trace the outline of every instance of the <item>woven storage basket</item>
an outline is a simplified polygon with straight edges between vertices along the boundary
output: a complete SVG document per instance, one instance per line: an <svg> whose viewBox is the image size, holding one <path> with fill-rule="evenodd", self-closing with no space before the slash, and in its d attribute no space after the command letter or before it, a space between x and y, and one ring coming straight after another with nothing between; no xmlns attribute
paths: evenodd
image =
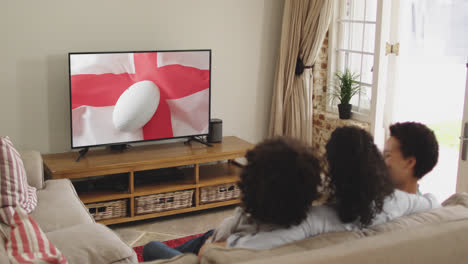
<svg viewBox="0 0 468 264"><path fill-rule="evenodd" d="M192 207L193 195L194 190L185 190L183 191L171 192L159 194L143 196L135 198L135 202L136 214L143 214L183 208Z"/></svg>
<svg viewBox="0 0 468 264"><path fill-rule="evenodd" d="M127 202L126 198L121 200L118 200L106 202L95 203L85 204L89 212L94 218L96 220L108 219L115 218L123 217L127 216Z"/></svg>
<svg viewBox="0 0 468 264"><path fill-rule="evenodd" d="M226 183L228 184L224 184L213 186L204 187L200 189L200 203L202 204L220 201L235 199L240 197L240 190L237 185L236 183Z"/></svg>

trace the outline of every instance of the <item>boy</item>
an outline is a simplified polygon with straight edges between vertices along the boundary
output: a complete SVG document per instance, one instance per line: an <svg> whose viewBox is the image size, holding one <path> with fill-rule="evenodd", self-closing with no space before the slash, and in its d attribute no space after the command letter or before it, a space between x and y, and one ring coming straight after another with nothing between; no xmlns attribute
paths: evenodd
<svg viewBox="0 0 468 264"><path fill-rule="evenodd" d="M390 126L390 138L386 141L384 149L384 156L385 162L389 170L391 178L396 188L409 193L418 194L418 181L434 168L438 160L438 143L432 130L420 123L409 122L397 123Z"/></svg>

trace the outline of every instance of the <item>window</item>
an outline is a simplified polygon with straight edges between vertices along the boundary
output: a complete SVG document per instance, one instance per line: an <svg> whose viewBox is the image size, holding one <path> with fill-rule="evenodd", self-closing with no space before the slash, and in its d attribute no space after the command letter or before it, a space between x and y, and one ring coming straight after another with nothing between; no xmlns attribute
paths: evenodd
<svg viewBox="0 0 468 264"><path fill-rule="evenodd" d="M375 40L377 4L377 0L337 0L335 3L335 11L330 32L329 63L329 81L333 80L334 73L337 71L342 71L347 67L353 72L359 74L359 81L362 87L360 93L352 98L350 102L353 106L354 117L363 121L369 121L371 102L373 75L374 52ZM335 111L337 102L331 103L327 109Z"/></svg>

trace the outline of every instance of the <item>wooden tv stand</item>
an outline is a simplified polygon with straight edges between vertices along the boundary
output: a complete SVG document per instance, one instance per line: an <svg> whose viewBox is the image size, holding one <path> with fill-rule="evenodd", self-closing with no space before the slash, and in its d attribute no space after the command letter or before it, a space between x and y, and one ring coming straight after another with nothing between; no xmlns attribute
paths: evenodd
<svg viewBox="0 0 468 264"><path fill-rule="evenodd" d="M80 162L76 162L79 152L72 152L43 155L44 166L46 174L53 179L67 178L72 179L119 174L125 174L128 179L128 190L124 192L108 190L79 193L80 199L86 204L116 200L127 199L127 216L97 221L106 224L114 224L188 212L229 205L237 204L241 201L237 199L204 204L200 204L200 189L207 186L213 186L225 183L233 183L238 181L241 167L232 160L244 156L247 150L251 149L253 145L236 137L224 137L222 143L217 143L210 147L195 142L186 145L182 142L157 144L133 147L120 152L107 149L90 151ZM135 197L176 191L189 190L194 190L193 206L187 208L177 209L154 213L142 214L137 215L135 209ZM160 183L147 184L143 186L135 185L135 173L154 169L184 166L184 176L173 181L167 181Z"/></svg>

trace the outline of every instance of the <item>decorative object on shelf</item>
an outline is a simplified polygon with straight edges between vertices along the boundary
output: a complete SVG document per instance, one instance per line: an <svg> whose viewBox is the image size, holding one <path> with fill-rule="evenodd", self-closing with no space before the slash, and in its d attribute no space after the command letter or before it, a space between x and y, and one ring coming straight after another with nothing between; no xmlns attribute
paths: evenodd
<svg viewBox="0 0 468 264"><path fill-rule="evenodd" d="M211 143L217 143L222 142L222 120L220 119L214 118L210 120L209 127L209 133L207 139L208 142Z"/></svg>
<svg viewBox="0 0 468 264"><path fill-rule="evenodd" d="M359 75L350 71L349 68L345 68L344 72L338 71L335 74L335 78L331 84L332 90L330 96L332 101L338 99L340 103L338 104L339 114L340 119L350 119L352 106L350 103L351 98L355 95L360 92L361 88L359 81Z"/></svg>
<svg viewBox="0 0 468 264"><path fill-rule="evenodd" d="M237 185L236 183L225 183L227 184L223 184L214 186L209 186L201 188L200 189L200 204L204 204L214 202L236 199L240 197L240 190Z"/></svg>

